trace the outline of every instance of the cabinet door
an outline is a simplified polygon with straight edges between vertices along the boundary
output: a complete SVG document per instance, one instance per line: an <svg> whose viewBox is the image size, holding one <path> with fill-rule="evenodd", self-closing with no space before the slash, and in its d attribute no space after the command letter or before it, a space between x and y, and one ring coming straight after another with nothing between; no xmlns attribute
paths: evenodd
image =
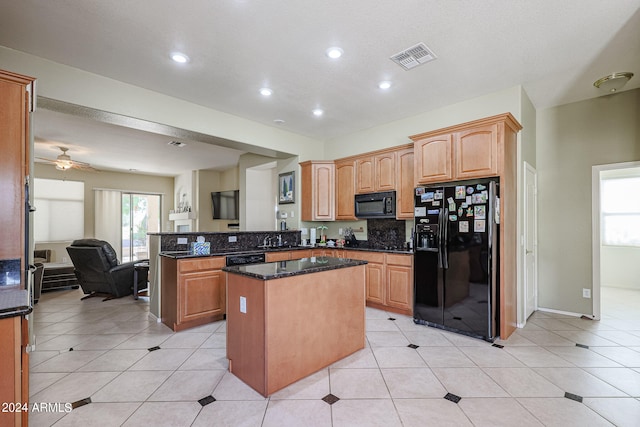
<svg viewBox="0 0 640 427"><path fill-rule="evenodd" d="M410 148L396 152L396 181L397 185L396 198L396 219L412 219L414 216L414 150Z"/></svg>
<svg viewBox="0 0 640 427"><path fill-rule="evenodd" d="M375 169L373 157L369 156L356 159L355 163L356 171L356 194L370 193L375 191Z"/></svg>
<svg viewBox="0 0 640 427"><path fill-rule="evenodd" d="M333 162L312 162L311 161L301 163L302 186L301 197L301 219L304 221L333 221L335 217L335 166Z"/></svg>
<svg viewBox="0 0 640 427"><path fill-rule="evenodd" d="M22 269L26 269L24 257L24 200L25 176L27 172L27 161L29 118L29 108L27 86L33 81L26 77L0 70L0 141L2 141L2 156L0 156L0 181L2 189L0 193L0 227L3 231L2 241L0 245L0 259L22 259Z"/></svg>
<svg viewBox="0 0 640 427"><path fill-rule="evenodd" d="M353 161L349 161L345 162L336 162L336 220L356 220L355 213L354 199L355 189L355 165Z"/></svg>
<svg viewBox="0 0 640 427"><path fill-rule="evenodd" d="M450 181L453 177L452 172L452 145L453 138L451 134L445 134L416 141L414 145L415 159L414 157L415 173L415 181L418 183L426 183Z"/></svg>
<svg viewBox="0 0 640 427"><path fill-rule="evenodd" d="M209 271L196 273L181 274L179 281L179 305L178 323L197 319L214 315L221 315L225 313L225 273L220 270Z"/></svg>
<svg viewBox="0 0 640 427"><path fill-rule="evenodd" d="M496 176L498 173L498 161L497 157L498 145L498 136L497 125L493 124L464 131L455 134L455 141L456 163L455 178L461 179Z"/></svg>
<svg viewBox="0 0 640 427"><path fill-rule="evenodd" d="M393 307L410 310L412 309L412 271L411 267L392 265L386 265L387 287L386 304Z"/></svg>
<svg viewBox="0 0 640 427"><path fill-rule="evenodd" d="M304 249L306 250L300 250L292 251L291 254L291 259L295 259L308 258L312 256L311 253L313 252L309 249Z"/></svg>
<svg viewBox="0 0 640 427"><path fill-rule="evenodd" d="M374 303L384 304L385 300L384 291L384 265L376 263L369 262L366 265L366 300Z"/></svg>
<svg viewBox="0 0 640 427"><path fill-rule="evenodd" d="M379 154L374 157L374 167L375 191L392 191L396 189L395 156L395 152Z"/></svg>

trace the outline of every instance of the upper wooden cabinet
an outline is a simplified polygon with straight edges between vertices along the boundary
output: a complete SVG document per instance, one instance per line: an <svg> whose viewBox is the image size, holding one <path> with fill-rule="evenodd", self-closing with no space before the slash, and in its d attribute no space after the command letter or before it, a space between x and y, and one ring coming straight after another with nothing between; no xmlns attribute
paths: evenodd
<svg viewBox="0 0 640 427"><path fill-rule="evenodd" d="M0 227L3 231L3 237L0 246L0 259L21 259L22 269L26 269L25 250L25 211L25 177L29 174L30 142L29 127L30 112L32 107L33 83L35 79L5 71L0 70L0 141L2 141L2 156L0 156L0 219Z"/></svg>
<svg viewBox="0 0 640 427"><path fill-rule="evenodd" d="M355 189L355 164L354 160L335 161L336 181L336 220L356 220L355 213L354 199Z"/></svg>
<svg viewBox="0 0 640 427"><path fill-rule="evenodd" d="M356 194L361 194L382 191L390 191L395 190L395 166L395 152L391 151L384 153L359 157L355 159L356 177Z"/></svg>
<svg viewBox="0 0 640 427"><path fill-rule="evenodd" d="M396 181L397 185L396 196L396 219L412 219L414 215L414 148L406 148L396 152Z"/></svg>
<svg viewBox="0 0 640 427"><path fill-rule="evenodd" d="M503 114L443 129L416 135L410 137L414 142L415 157L414 161L415 173L415 183L420 184L435 183L466 179L499 176L503 173L504 166L505 139L511 134L515 135L521 128L520 124L509 114Z"/></svg>
<svg viewBox="0 0 640 427"><path fill-rule="evenodd" d="M335 220L335 166L333 161L309 161L300 163L301 169L301 219L304 221L330 221Z"/></svg>

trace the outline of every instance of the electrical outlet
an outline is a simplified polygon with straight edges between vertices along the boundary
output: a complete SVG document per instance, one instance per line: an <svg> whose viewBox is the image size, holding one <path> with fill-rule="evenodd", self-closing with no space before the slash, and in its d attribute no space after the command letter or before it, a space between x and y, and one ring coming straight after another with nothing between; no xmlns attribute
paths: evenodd
<svg viewBox="0 0 640 427"><path fill-rule="evenodd" d="M591 290L587 288L583 288L582 293L583 298L591 298Z"/></svg>
<svg viewBox="0 0 640 427"><path fill-rule="evenodd" d="M293 218L294 218L295 212L293 211L290 212L290 217Z"/></svg>
<svg viewBox="0 0 640 427"><path fill-rule="evenodd" d="M240 296L240 312L242 313L246 313L246 297L242 296Z"/></svg>
<svg viewBox="0 0 640 427"><path fill-rule="evenodd" d="M339 228L339 235L343 235L343 228Z"/></svg>
<svg viewBox="0 0 640 427"><path fill-rule="evenodd" d="M186 237L182 238L178 237L180 238L177 238L177 244L180 245L186 245L187 243L187 239Z"/></svg>
<svg viewBox="0 0 640 427"><path fill-rule="evenodd" d="M237 236L229 236L228 238L228 242L231 243L237 242Z"/></svg>

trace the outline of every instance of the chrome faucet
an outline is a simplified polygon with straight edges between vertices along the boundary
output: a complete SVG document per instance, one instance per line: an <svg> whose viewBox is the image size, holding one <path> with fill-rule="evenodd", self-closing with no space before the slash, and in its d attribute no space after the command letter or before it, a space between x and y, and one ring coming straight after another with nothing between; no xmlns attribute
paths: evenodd
<svg viewBox="0 0 640 427"><path fill-rule="evenodd" d="M263 241L263 246L266 247L271 246L271 237L266 235Z"/></svg>

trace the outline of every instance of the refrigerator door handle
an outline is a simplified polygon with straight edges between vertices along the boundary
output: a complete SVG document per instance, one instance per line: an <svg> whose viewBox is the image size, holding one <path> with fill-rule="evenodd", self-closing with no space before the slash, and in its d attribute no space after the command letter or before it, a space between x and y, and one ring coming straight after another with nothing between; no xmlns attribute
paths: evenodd
<svg viewBox="0 0 640 427"><path fill-rule="evenodd" d="M444 269L448 269L448 216L449 212L447 208L443 209L443 214L444 212L442 224L443 225L441 233L444 237L442 240L441 251L442 262L442 266Z"/></svg>

